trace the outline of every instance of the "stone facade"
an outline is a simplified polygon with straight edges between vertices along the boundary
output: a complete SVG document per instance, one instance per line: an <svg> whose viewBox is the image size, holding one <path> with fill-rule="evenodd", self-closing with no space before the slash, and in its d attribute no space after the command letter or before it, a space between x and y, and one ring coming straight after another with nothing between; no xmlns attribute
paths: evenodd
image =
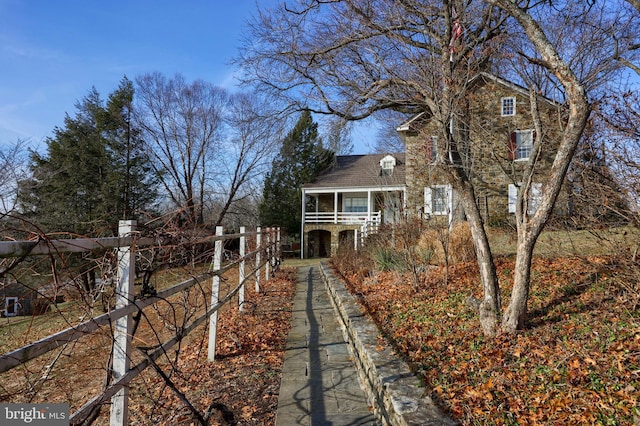
<svg viewBox="0 0 640 426"><path fill-rule="evenodd" d="M468 140L469 146L464 150L463 165L471 169L476 198L487 223L500 223L509 219L509 185L519 184L528 161L515 159L515 131L533 131L534 127L528 90L482 72L473 81L466 100L464 115L452 126L457 140ZM440 138L437 123L431 120L427 112L398 128L405 142L406 156L407 211L424 211L425 197L424 188L448 184L447 173L437 165L438 161L432 154L432 137ZM532 133L534 138L541 140L542 144L534 176L545 173L551 165L561 136L562 126L562 107L546 98L538 97L542 134ZM502 115L503 100L507 98L514 100L514 115ZM556 206L556 214L568 214L567 196L560 197ZM454 192L452 207L454 220L460 220L463 216Z"/></svg>

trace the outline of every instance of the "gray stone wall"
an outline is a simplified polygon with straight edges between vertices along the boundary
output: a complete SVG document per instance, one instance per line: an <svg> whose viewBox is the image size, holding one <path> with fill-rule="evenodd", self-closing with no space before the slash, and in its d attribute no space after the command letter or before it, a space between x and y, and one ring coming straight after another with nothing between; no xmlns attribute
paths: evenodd
<svg viewBox="0 0 640 426"><path fill-rule="evenodd" d="M488 215L489 222L508 219L508 184L521 181L526 161L515 161L510 158L509 147L511 133L515 131L533 129L534 125L530 111L531 107L528 95L512 87L485 78L485 84L478 84L468 96L467 110L463 118L458 120L465 125L454 125L454 132L468 132L469 138L468 160L474 176L473 182L477 199L481 199ZM403 134L407 152L407 170L406 174L407 194L407 205L409 211L420 209L424 201L423 187L446 183L447 173L425 159L428 152L427 145L433 135L439 136L437 125L427 119L421 126ZM535 137L542 141L542 149L535 172L541 177L550 169L561 135L562 127L559 107L542 100L538 104L541 120L542 134ZM516 97L516 116L501 116L502 97ZM565 192L557 202L556 214L568 214L567 197Z"/></svg>
<svg viewBox="0 0 640 426"><path fill-rule="evenodd" d="M440 410L431 398L418 377L412 373L408 365L387 345L381 345L378 337L380 333L375 323L362 312L362 308L345 288L344 283L323 263L320 268L332 303L338 314L338 318L362 384L378 421L383 425L402 426L444 426L457 424Z"/></svg>

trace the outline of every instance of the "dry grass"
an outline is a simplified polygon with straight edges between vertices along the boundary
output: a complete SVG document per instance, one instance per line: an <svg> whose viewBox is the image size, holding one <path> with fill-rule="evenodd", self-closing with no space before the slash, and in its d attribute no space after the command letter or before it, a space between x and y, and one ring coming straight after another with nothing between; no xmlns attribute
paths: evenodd
<svg viewBox="0 0 640 426"><path fill-rule="evenodd" d="M548 230L543 232L539 238L534 251L534 256L547 258L572 255L581 256L599 256L612 254L615 248L623 245L631 247L638 244L639 231L629 227L594 230ZM489 234L492 251L494 255L503 256L515 256L517 239L515 230L491 229Z"/></svg>

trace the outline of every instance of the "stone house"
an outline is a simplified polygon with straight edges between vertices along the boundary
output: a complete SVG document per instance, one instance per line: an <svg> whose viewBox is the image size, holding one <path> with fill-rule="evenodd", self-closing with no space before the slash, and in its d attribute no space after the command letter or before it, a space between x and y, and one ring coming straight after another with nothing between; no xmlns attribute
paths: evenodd
<svg viewBox="0 0 640 426"><path fill-rule="evenodd" d="M426 220L445 225L464 220L465 216L457 195L443 170L439 166L437 145L441 130L426 110L396 127L407 148L404 154L384 154L337 156L334 164L311 183L304 185L302 189L304 201L302 223L302 257L334 255L339 245L348 241L358 242L360 236L379 225L396 223L401 216L417 214ZM485 222L491 226L508 223L515 212L517 189L532 151L533 141L540 137L543 142L536 166L530 198L530 214L534 211L541 186L534 178L545 173L551 165L561 136L563 107L549 99L541 96L536 96L542 134L536 134L532 115L529 90L494 75L482 72L469 81L469 90L461 113L451 125L454 132L465 132L457 138L467 142L462 166L471 168L475 194ZM568 193L564 193L557 201L555 214L566 215L569 211Z"/></svg>
<svg viewBox="0 0 640 426"><path fill-rule="evenodd" d="M534 129L529 90L488 73L481 72L469 81L469 88L462 114L450 124L454 133L465 132L459 139L468 141L468 146L463 148L463 166L471 169L477 203L487 224L504 224L515 212L515 203L524 168L528 162L534 140L541 137L543 142L536 166L530 199L530 213L534 212L541 187L534 179L550 168L561 136L562 126L562 106L547 98L537 95L537 103L541 125L542 135L537 135ZM438 153L435 148L441 133L429 112L423 112L411 118L397 128L406 146L406 156L407 212L415 211L427 218L446 219L450 223L465 219L456 194L442 169L438 165ZM556 214L566 214L568 210L568 198L565 193L556 204Z"/></svg>
<svg viewBox="0 0 640 426"><path fill-rule="evenodd" d="M375 230L378 226L395 223L400 219L405 202L405 154L381 154L336 156L333 164L313 181L302 186L302 212L301 257L322 257L335 254L340 244L356 244L362 236Z"/></svg>

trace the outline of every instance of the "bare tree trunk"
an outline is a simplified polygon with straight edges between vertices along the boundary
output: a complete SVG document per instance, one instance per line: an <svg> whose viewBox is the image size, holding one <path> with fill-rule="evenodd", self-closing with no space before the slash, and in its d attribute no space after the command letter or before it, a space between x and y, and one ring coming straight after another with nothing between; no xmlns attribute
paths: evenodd
<svg viewBox="0 0 640 426"><path fill-rule="evenodd" d="M488 336L494 336L498 330L501 307L499 284L495 265L489 243L488 235L485 230L483 220L476 203L473 188L469 182L465 181L459 189L463 206L465 211L474 242L475 249L480 272L480 277L483 290L483 298L479 305L479 318L484 334Z"/></svg>
<svg viewBox="0 0 640 426"><path fill-rule="evenodd" d="M530 267L535 243L551 215L569 166L581 137L584 132L591 109L585 87L574 73L570 65L564 61L553 44L549 40L540 25L527 10L510 0L489 0L489 3L497 5L517 20L542 59L540 63L554 75L563 86L567 100L568 108L567 122L551 168L544 183L540 202L535 213L531 218L527 218L528 202L528 195L531 184L534 163L530 163L524 177L524 188L519 192L516 213L518 240L513 290L510 302L502 322L502 333L511 334L524 327L526 318L530 284Z"/></svg>
<svg viewBox="0 0 640 426"><path fill-rule="evenodd" d="M510 332L523 328L527 319L527 309L530 286L531 264L534 245L534 240L519 241L514 271L514 283L509 303L502 320L502 330Z"/></svg>

